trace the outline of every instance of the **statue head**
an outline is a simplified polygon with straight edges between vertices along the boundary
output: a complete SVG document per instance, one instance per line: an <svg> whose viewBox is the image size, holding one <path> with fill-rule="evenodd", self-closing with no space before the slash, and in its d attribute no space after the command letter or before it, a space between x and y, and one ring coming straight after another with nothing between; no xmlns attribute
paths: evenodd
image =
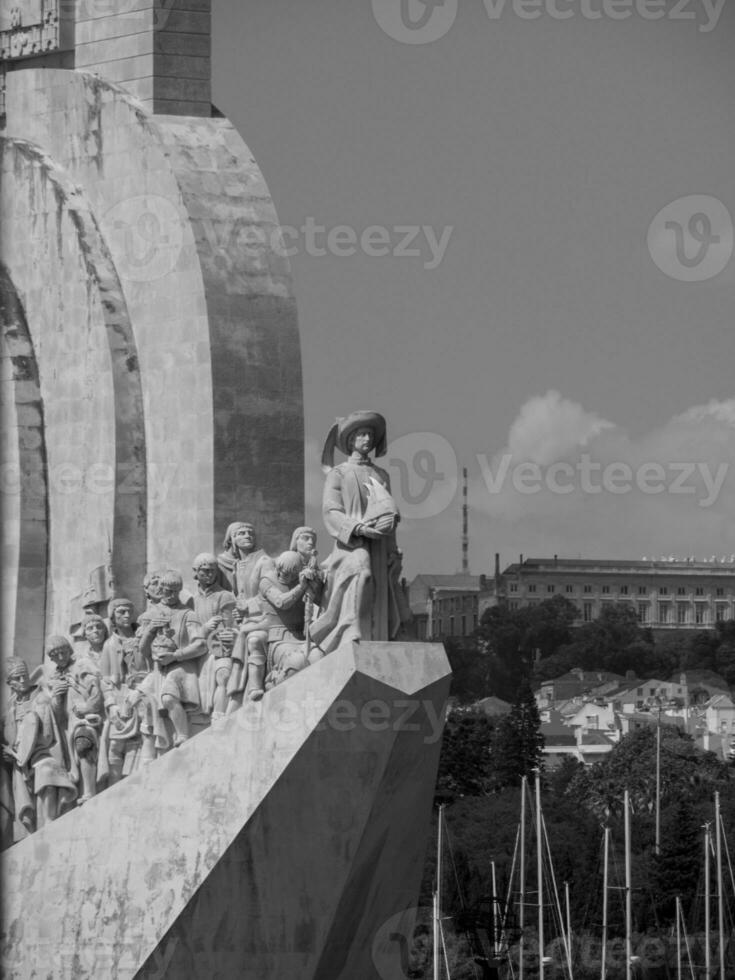
<svg viewBox="0 0 735 980"><path fill-rule="evenodd" d="M290 550L298 552L304 561L308 561L316 551L317 534L313 528L307 526L303 526L294 530L290 544Z"/></svg>
<svg viewBox="0 0 735 980"><path fill-rule="evenodd" d="M121 597L110 600L108 611L111 627L113 632L120 628L129 628L133 625L134 617L134 608L132 602L128 599Z"/></svg>
<svg viewBox="0 0 735 980"><path fill-rule="evenodd" d="M143 586L146 597L150 602L157 602L161 599L160 585L161 571L151 571L144 576Z"/></svg>
<svg viewBox="0 0 735 980"><path fill-rule="evenodd" d="M386 454L386 425L385 418L377 412L367 411L357 411L344 418L339 418L332 427L326 439L322 455L322 465L331 468L334 464L334 449L337 448L348 456L356 449L365 455L374 449L376 458Z"/></svg>
<svg viewBox="0 0 735 980"><path fill-rule="evenodd" d="M21 658L12 657L7 661L6 668L6 682L13 693L17 694L24 693L31 688L28 666Z"/></svg>
<svg viewBox="0 0 735 980"><path fill-rule="evenodd" d="M57 669L65 669L71 662L73 658L73 650L70 642L66 637L58 635L52 635L47 638L45 646L45 654L47 658L56 664Z"/></svg>
<svg viewBox="0 0 735 980"><path fill-rule="evenodd" d="M104 620L101 616L95 614L86 617L82 625L83 635L93 649L97 648L101 648L108 636L108 631L107 626Z"/></svg>
<svg viewBox="0 0 735 980"><path fill-rule="evenodd" d="M250 554L256 547L256 537L254 525L249 522L240 522L233 523L228 526L223 545L223 550L231 552L236 556Z"/></svg>
<svg viewBox="0 0 735 980"><path fill-rule="evenodd" d="M177 571L172 569L168 569L161 574L160 581L160 601L165 605L173 607L177 606L179 602L179 595L183 587L183 580L181 574Z"/></svg>
<svg viewBox="0 0 735 980"><path fill-rule="evenodd" d="M217 582L219 572L219 568L216 557L210 553L201 553L194 558L192 569L194 578L203 589L209 588Z"/></svg>
<svg viewBox="0 0 735 980"><path fill-rule="evenodd" d="M276 558L275 563L276 571L279 579L283 584L294 585L298 579L300 573L303 568L302 556L296 551L289 550L282 553Z"/></svg>

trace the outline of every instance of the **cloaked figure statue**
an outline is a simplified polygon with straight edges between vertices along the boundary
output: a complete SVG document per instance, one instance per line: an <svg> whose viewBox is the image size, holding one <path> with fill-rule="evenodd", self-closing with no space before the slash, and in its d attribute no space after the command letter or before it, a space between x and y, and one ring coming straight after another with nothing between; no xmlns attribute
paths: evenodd
<svg viewBox="0 0 735 980"><path fill-rule="evenodd" d="M320 614L311 625L311 640L324 654L335 650L341 643L356 640L394 640L399 636L402 625L411 619L399 582L403 558L397 547L395 531L400 516L390 492L390 482L387 472L374 464L370 455L383 456L386 451L386 423L382 415L369 411L358 411L338 420L327 435L322 458L323 465L328 468L323 495L323 520L328 531L335 540L333 551L323 566L326 573L326 587ZM335 447L349 458L337 466L333 465Z"/></svg>

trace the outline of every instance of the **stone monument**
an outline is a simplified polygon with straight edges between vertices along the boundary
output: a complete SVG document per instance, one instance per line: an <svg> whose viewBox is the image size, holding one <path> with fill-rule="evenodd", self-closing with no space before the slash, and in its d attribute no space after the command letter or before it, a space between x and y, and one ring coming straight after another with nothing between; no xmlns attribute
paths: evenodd
<svg viewBox="0 0 735 980"><path fill-rule="evenodd" d="M231 124L210 106L210 0L18 0L0 15L0 314L3 330L3 520L6 531L2 593L4 672L10 690L2 758L3 905L0 957L7 978L211 978L375 980L386 954L380 926L401 916L408 934L422 870L450 672L442 646L409 642L396 536L399 518L385 471L372 461L385 450L386 422L377 412L357 412L338 420L325 445L324 521L334 541L331 555L319 561L314 530L303 525L303 420L296 308L276 215L258 166ZM179 570L194 568L196 595L186 593ZM334 467L335 447L349 458Z"/></svg>

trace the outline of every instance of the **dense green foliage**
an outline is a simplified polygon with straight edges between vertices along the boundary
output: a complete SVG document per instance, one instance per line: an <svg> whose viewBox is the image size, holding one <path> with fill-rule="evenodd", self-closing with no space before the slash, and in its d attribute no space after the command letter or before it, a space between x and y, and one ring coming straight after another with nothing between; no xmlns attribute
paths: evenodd
<svg viewBox="0 0 735 980"><path fill-rule="evenodd" d="M534 685L559 676L574 668L609 671L621 674L632 671L638 676L669 677L681 671L709 671L735 686L735 621L719 622L714 630L679 635L675 633L656 639L651 630L640 626L631 603L609 604L595 621L572 627L577 609L563 596L555 596L549 600L514 610L503 604L487 610L471 638L452 638L446 645L453 672L452 694L463 704L491 694L511 702L522 682L529 681Z"/></svg>

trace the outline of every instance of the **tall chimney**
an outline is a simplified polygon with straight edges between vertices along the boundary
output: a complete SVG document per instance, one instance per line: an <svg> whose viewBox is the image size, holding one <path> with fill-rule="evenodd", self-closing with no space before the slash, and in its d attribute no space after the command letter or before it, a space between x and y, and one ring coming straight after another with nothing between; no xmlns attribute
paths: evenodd
<svg viewBox="0 0 735 980"><path fill-rule="evenodd" d="M468 487L467 482L468 472L466 466L463 469L463 494L462 517L462 539L461 543L462 553L462 572L466 574L469 572L468 551Z"/></svg>

